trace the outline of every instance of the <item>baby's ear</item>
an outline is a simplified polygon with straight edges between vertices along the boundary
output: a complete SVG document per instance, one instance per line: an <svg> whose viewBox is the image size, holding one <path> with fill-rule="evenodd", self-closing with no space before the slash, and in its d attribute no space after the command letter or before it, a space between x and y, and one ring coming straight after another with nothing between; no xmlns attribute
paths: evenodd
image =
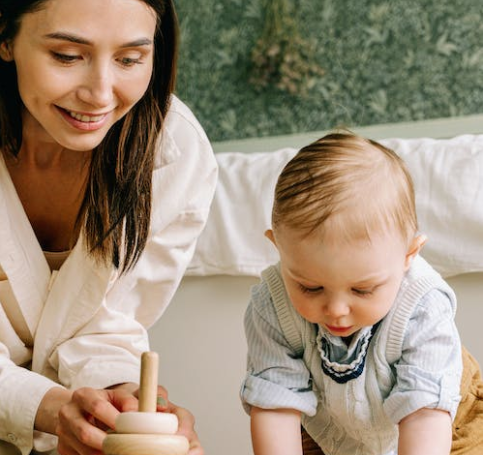
<svg viewBox="0 0 484 455"><path fill-rule="evenodd" d="M272 229L267 229L264 234L275 246L277 246L275 240L274 233Z"/></svg>
<svg viewBox="0 0 484 455"><path fill-rule="evenodd" d="M426 242L428 238L423 234L417 234L412 240L408 249L405 260L405 271L408 270L413 260L418 254Z"/></svg>

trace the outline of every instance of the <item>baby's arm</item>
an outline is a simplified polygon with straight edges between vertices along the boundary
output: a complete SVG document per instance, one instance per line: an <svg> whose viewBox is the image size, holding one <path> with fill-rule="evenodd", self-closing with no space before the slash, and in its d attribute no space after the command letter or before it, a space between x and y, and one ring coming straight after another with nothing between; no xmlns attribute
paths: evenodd
<svg viewBox="0 0 484 455"><path fill-rule="evenodd" d="M435 409L422 408L409 415L400 421L399 426L399 432L398 455L405 455L422 454L431 455L448 455L451 449L452 435L452 424L449 412Z"/></svg>
<svg viewBox="0 0 484 455"><path fill-rule="evenodd" d="M251 427L254 455L302 455L301 420L301 413L311 416L315 415L318 403L317 394L313 391L311 375L303 359L291 347L282 333L268 287L265 282L260 283L251 289L251 300L245 314L244 322L248 346L247 361L247 374L243 382L240 393L244 408L251 417Z"/></svg>
<svg viewBox="0 0 484 455"><path fill-rule="evenodd" d="M455 413L460 400L460 385L462 366L461 344L453 318L453 309L448 296L437 290L428 293L416 308L408 323L402 349L402 356L394 366L396 374L396 382L389 396L384 403L384 408L387 414L399 427L399 455L416 454L449 454L451 443L451 418Z"/></svg>
<svg viewBox="0 0 484 455"><path fill-rule="evenodd" d="M264 409L253 407L251 409L251 430L254 455L302 455L301 421L300 412L292 409Z"/></svg>

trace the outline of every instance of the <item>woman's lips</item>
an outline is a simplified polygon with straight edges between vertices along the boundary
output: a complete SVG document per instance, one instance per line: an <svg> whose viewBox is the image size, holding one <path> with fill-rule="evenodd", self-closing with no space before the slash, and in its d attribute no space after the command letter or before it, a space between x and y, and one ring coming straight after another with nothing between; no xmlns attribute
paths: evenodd
<svg viewBox="0 0 484 455"><path fill-rule="evenodd" d="M82 113L61 108L57 107L59 111L65 120L72 126L77 129L85 131L94 131L99 129L103 127L107 121L109 113L98 114L94 114Z"/></svg>

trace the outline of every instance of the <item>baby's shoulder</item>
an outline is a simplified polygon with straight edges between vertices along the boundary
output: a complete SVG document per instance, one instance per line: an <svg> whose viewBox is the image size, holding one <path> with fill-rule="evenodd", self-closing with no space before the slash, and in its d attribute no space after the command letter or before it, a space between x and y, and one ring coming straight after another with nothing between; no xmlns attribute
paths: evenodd
<svg viewBox="0 0 484 455"><path fill-rule="evenodd" d="M257 312L260 315L265 317L263 318L277 319L277 315L274 306L274 302L267 281L261 278L260 282L250 287L250 305L253 311Z"/></svg>
<svg viewBox="0 0 484 455"><path fill-rule="evenodd" d="M410 318L412 320L417 320L422 318L443 319L454 318L455 313L453 300L448 293L441 289L437 288L431 289L416 302Z"/></svg>

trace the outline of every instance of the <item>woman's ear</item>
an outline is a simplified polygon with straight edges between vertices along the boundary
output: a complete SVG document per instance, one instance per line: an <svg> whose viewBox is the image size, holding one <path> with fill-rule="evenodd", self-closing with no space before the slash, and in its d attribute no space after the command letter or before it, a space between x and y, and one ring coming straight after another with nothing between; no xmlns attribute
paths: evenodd
<svg viewBox="0 0 484 455"><path fill-rule="evenodd" d="M0 45L0 58L6 62L10 62L13 61L13 54L12 50L11 43L10 41L3 41Z"/></svg>
<svg viewBox="0 0 484 455"><path fill-rule="evenodd" d="M405 271L408 270L413 260L418 254L426 242L428 238L423 234L419 234L414 237L411 242L406 254L405 261Z"/></svg>

